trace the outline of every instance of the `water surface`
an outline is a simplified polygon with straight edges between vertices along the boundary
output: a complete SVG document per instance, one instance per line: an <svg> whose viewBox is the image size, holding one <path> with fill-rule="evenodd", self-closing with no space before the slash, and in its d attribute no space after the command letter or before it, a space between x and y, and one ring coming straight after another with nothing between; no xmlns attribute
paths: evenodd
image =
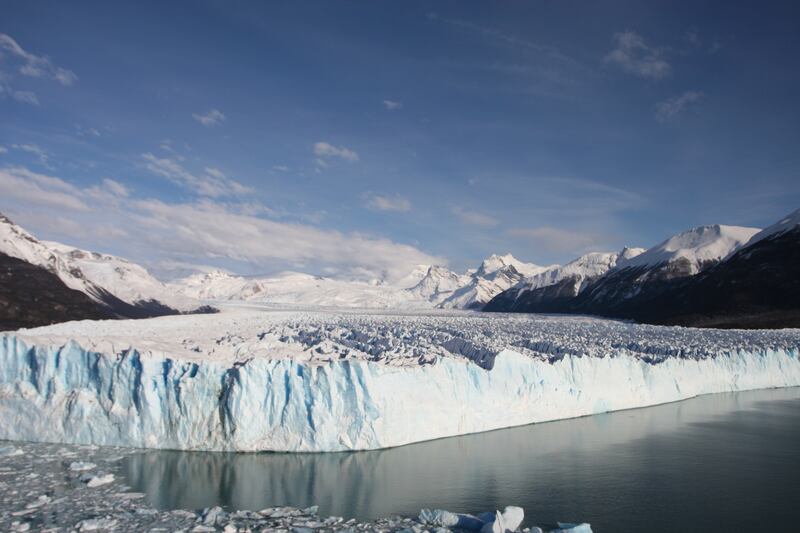
<svg viewBox="0 0 800 533"><path fill-rule="evenodd" d="M471 512L521 505L526 511L526 524L573 520L590 522L596 532L748 531L791 530L800 498L800 388L711 395L665 405L445 439L379 451L320 454L261 454L149 451L128 456L122 466L129 485L147 494L152 504L160 508L197 508L219 505L230 508L256 510L275 505L307 506L318 503L321 514L369 519L396 514L416 515L423 506Z"/></svg>

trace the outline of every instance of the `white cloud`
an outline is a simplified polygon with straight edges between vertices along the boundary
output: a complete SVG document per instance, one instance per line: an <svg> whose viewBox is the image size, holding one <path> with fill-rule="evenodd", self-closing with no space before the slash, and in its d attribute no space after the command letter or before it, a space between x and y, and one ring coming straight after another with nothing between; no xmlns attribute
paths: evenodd
<svg viewBox="0 0 800 533"><path fill-rule="evenodd" d="M451 209L451 211L462 223L482 227L494 227L500 224L498 220L488 215L465 208L456 206Z"/></svg>
<svg viewBox="0 0 800 533"><path fill-rule="evenodd" d="M107 190L112 194L119 197L128 197L130 193L128 188L122 184L116 181L109 178L103 178L103 187Z"/></svg>
<svg viewBox="0 0 800 533"><path fill-rule="evenodd" d="M100 202L110 204L117 205L122 201L130 196L130 190L123 184L109 178L104 178L99 185L92 186L85 190L85 195L91 198L93 204Z"/></svg>
<svg viewBox="0 0 800 533"><path fill-rule="evenodd" d="M681 95L668 99L657 104L655 116L658 121L662 123L670 122L676 119L687 110L700 102L704 97L704 93L697 91L686 91Z"/></svg>
<svg viewBox="0 0 800 533"><path fill-rule="evenodd" d="M400 278L418 264L443 264L443 258L431 256L410 245L397 243L385 238L354 232L346 233L302 223L293 223L266 219L253 214L260 211L251 204L221 203L206 199L195 202L171 203L160 200L132 198L126 186L108 179L88 189L81 189L58 178L37 174L22 168L0 169L0 209L35 233L58 234L73 244L80 242L87 247L102 249L104 243L115 247L115 251L133 260L153 262L164 260L206 264L211 257L248 263L251 271L264 271L287 268L308 269L319 272L325 269L345 274L358 273L365 276ZM57 224L52 218L53 209L70 210L70 224ZM118 239L122 231L126 239Z"/></svg>
<svg viewBox="0 0 800 533"><path fill-rule="evenodd" d="M205 170L207 174L217 179L223 180L227 179L227 176L220 170L216 168L212 167L206 167Z"/></svg>
<svg viewBox="0 0 800 533"><path fill-rule="evenodd" d="M11 93L13 98L17 101L23 103L34 105L39 105L39 100L35 93L31 91L16 91L16 90Z"/></svg>
<svg viewBox="0 0 800 533"><path fill-rule="evenodd" d="M146 168L155 174L164 177L173 182L200 196L205 196L213 198L246 194L252 192L251 188L247 187L236 181L229 178L217 168L205 168L205 174L197 175L185 169L177 159L158 157L151 153L146 153L141 156L146 162Z"/></svg>
<svg viewBox="0 0 800 533"><path fill-rule="evenodd" d="M383 100L383 103L386 109L390 111L401 109L403 105L401 102L389 100L387 99L388 100Z"/></svg>
<svg viewBox="0 0 800 533"><path fill-rule="evenodd" d="M670 75L672 69L670 64L664 59L665 52L664 48L652 47L647 44L642 36L632 31L627 31L614 34L613 38L617 46L605 58L605 62L616 65L625 71L643 78L654 80L660 80Z"/></svg>
<svg viewBox="0 0 800 533"><path fill-rule="evenodd" d="M7 153L8 151L9 150L5 147L1 145L0 146L0 153Z"/></svg>
<svg viewBox="0 0 800 533"><path fill-rule="evenodd" d="M327 142L321 141L314 144L313 150L319 161L324 161L324 158L329 158L336 157L351 162L355 162L359 160L359 156L356 152L345 147L337 147Z"/></svg>
<svg viewBox="0 0 800 533"><path fill-rule="evenodd" d="M364 198L366 207L371 210L376 211L407 212L411 210L411 204L409 200L399 195L385 195L372 193L368 193L364 195Z"/></svg>
<svg viewBox="0 0 800 533"><path fill-rule="evenodd" d="M4 50L21 61L22 65L19 68L19 72L24 75L37 78L46 77L57 81L63 85L68 86L76 82L78 78L74 72L55 66L47 56L38 56L25 50L10 36L4 33L0 33L0 50Z"/></svg>
<svg viewBox="0 0 800 533"><path fill-rule="evenodd" d="M20 167L0 169L0 199L4 204L20 206L24 204L31 203L49 208L61 209L73 211L88 211L88 206L83 200L81 191L68 183L60 179L36 173Z"/></svg>
<svg viewBox="0 0 800 533"><path fill-rule="evenodd" d="M330 229L323 229L307 224L271 220L255 214L269 211L253 203L241 204L216 202L208 199L195 202L171 203L160 200L133 198L123 184L107 179L92 187L81 189L61 179L34 173L23 168L0 169L0 209L32 231L59 235L69 243L78 243L99 249L109 245L118 253L137 261L169 260L194 263L207 263L210 258L222 258L247 263L254 272L287 268L308 269L319 272L325 269L345 274L403 277L417 264L443 264L443 258L431 256L410 245L397 243L385 238L354 232L345 233ZM51 216L69 210L68 216ZM123 241L118 238L122 231L127 236Z"/></svg>
<svg viewBox="0 0 800 533"><path fill-rule="evenodd" d="M217 124L226 120L226 116L220 111L216 109L210 109L206 114L194 113L192 114L193 118L199 122L204 126L209 127Z"/></svg>

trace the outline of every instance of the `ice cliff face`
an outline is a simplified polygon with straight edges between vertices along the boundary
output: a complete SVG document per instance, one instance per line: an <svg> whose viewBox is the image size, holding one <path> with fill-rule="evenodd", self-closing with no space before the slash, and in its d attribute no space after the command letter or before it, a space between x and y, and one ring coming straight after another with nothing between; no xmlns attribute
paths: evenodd
<svg viewBox="0 0 800 533"><path fill-rule="evenodd" d="M262 313L215 318L227 326L238 324L236 331L215 331L224 353L205 352L184 336L180 319L200 319L197 335L208 335L209 317L168 317L135 323L175 322L176 341L186 349L165 353L156 332L138 350L116 335L126 328L112 324L109 338L92 346L80 337L94 322L79 323L75 336L79 341L61 341L70 324L0 336L0 438L163 448L250 451L328 451L381 448L442 437L667 402L713 392L800 385L800 337L796 330L770 334L735 332L694 332L593 320L546 320L538 327L535 320L473 316L431 317L294 315L266 321ZM249 355L243 347L252 346L261 335L271 348L260 356L257 345ZM563 325L570 336L554 334ZM671 340L683 343L670 348L664 341ZM656 331L654 340L647 341L646 332Z"/></svg>

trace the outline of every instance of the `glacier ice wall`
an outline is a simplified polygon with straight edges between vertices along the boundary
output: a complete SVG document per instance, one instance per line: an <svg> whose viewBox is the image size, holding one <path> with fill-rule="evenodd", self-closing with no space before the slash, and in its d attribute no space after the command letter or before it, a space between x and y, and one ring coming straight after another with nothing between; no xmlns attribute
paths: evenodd
<svg viewBox="0 0 800 533"><path fill-rule="evenodd" d="M244 451L332 451L382 448L430 439L674 401L708 393L800 385L800 357L796 348L725 352L703 359L669 357L654 365L621 350L602 357L568 355L557 361L534 359L509 350L499 352L490 371L464 359L444 357L429 365L393 366L358 359L316 363L256 358L232 365L184 361L155 353L142 354L132 349L111 355L89 351L72 341L60 346L30 346L14 335L0 336L0 438L7 439L178 449Z"/></svg>

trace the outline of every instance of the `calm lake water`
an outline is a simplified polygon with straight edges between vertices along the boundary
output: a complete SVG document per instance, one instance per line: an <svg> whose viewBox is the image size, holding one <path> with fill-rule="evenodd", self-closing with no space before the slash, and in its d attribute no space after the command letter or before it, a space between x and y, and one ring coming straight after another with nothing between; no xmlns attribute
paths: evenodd
<svg viewBox="0 0 800 533"><path fill-rule="evenodd" d="M525 508L526 524L566 521L589 521L596 532L747 531L793 531L800 503L800 388L792 388L706 396L678 403L439 440L380 451L325 454L250 454L149 451L127 457L123 466L127 484L147 494L152 504L160 508L197 508L219 505L230 508L256 510L277 505L307 506L319 503L321 514L368 519L396 514L416 515L423 506L475 513L514 504Z"/></svg>

